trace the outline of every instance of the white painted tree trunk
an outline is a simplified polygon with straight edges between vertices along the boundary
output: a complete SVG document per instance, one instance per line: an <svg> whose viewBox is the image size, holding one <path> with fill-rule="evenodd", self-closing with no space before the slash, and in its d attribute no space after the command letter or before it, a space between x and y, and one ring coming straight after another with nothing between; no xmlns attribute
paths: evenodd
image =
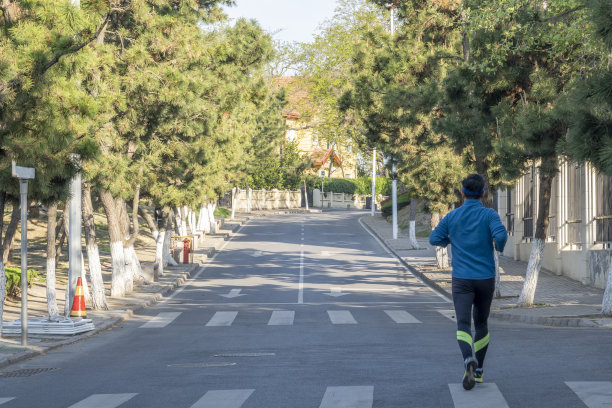
<svg viewBox="0 0 612 408"><path fill-rule="evenodd" d="M160 230L155 236L156 246L156 250L155 263L157 264L158 272L158 276L162 276L164 272L164 245L166 230Z"/></svg>
<svg viewBox="0 0 612 408"><path fill-rule="evenodd" d="M413 249L418 249L419 247L418 242L416 239L416 221L412 220L409 223L409 238L410 244Z"/></svg>
<svg viewBox="0 0 612 408"><path fill-rule="evenodd" d="M196 215L195 211L194 211L190 209L190 226L191 234L195 234L197 230Z"/></svg>
<svg viewBox="0 0 612 408"><path fill-rule="evenodd" d="M133 244L124 250L126 258L126 266L128 279L126 282L126 290L129 292L133 291L134 281L140 282L144 282L144 275L143 275L141 266Z"/></svg>
<svg viewBox="0 0 612 408"><path fill-rule="evenodd" d="M53 318L59 315L59 311L57 303L56 288L56 272L55 257L47 257L46 264L46 289L47 305L48 313L49 317Z"/></svg>
<svg viewBox="0 0 612 408"><path fill-rule="evenodd" d="M114 275L111 285L111 296L115 297L120 296L124 296L126 293L126 289L125 285L126 281L126 260L123 246L123 242L120 241L116 242L111 242L110 245L112 264L112 270Z"/></svg>
<svg viewBox="0 0 612 408"><path fill-rule="evenodd" d="M82 255L81 253L81 261L82 281L83 287L84 297L86 304L91 304L91 293L89 289L88 281L86 276L86 272L83 253Z"/></svg>
<svg viewBox="0 0 612 408"><path fill-rule="evenodd" d="M178 264L177 263L171 255L170 252L170 247L172 235L172 230L166 230L165 232L163 244L163 266L165 267L169 265L175 266Z"/></svg>
<svg viewBox="0 0 612 408"><path fill-rule="evenodd" d="M499 257L499 252L495 250L494 251L495 273L495 295L494 293L495 298L500 298L501 296L500 278Z"/></svg>
<svg viewBox="0 0 612 408"><path fill-rule="evenodd" d="M448 253L448 249L449 248L445 247L436 246L436 259L438 268L442 269L449 268L450 266L449 258Z"/></svg>
<svg viewBox="0 0 612 408"><path fill-rule="evenodd" d="M545 244L544 240L536 238L533 243L527 268L525 280L522 290L517 303L519 307L528 307L533 305L539 274L541 267Z"/></svg>
<svg viewBox="0 0 612 408"><path fill-rule="evenodd" d="M93 245L86 245L87 252L88 264L92 287L92 297L91 302L93 310L108 310L108 305L106 299L104 283L102 279L101 264L99 256L99 252L97 244Z"/></svg>
<svg viewBox="0 0 612 408"><path fill-rule="evenodd" d="M206 233L210 233L211 231L210 224L211 226L208 208L208 205L203 205L201 212L201 220L202 226L201 230L202 230Z"/></svg>
<svg viewBox="0 0 612 408"><path fill-rule="evenodd" d="M607 282L603 298L602 305L602 314L608 316L612 316L612 256L610 262L610 266L609 268Z"/></svg>
<svg viewBox="0 0 612 408"><path fill-rule="evenodd" d="M234 220L235 214L235 210L237 198L237 190L235 187L232 189L231 202L231 209L232 207L231 214L231 220Z"/></svg>
<svg viewBox="0 0 612 408"><path fill-rule="evenodd" d="M208 215L210 222L210 229L211 233L217 233L217 226L214 214L217 204L210 203L207 205L208 211Z"/></svg>
<svg viewBox="0 0 612 408"><path fill-rule="evenodd" d="M6 273L3 261L0 256L0 335L2 330L3 315L4 305L6 286Z"/></svg>
<svg viewBox="0 0 612 408"><path fill-rule="evenodd" d="M252 209L252 204L251 200L252 194L252 190L253 189L249 188L247 190L247 213L251 213Z"/></svg>

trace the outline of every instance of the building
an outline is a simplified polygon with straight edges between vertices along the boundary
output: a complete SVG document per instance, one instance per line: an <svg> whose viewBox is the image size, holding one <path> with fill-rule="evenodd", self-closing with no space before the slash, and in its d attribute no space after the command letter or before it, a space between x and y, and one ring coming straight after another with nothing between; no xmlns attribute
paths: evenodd
<svg viewBox="0 0 612 408"><path fill-rule="evenodd" d="M566 160L561 162L558 174L553 181L548 234L542 266L559 275L563 275L591 286L605 288L607 280L612 250L612 178L600 174L589 164L576 163ZM531 170L517 181L512 188L505 189L497 192L496 199L496 207L509 233L509 238L504 255L527 261L530 255L539 206L538 168L532 165Z"/></svg>
<svg viewBox="0 0 612 408"><path fill-rule="evenodd" d="M327 137L319 134L318 127L317 108L313 104L308 91L308 82L302 77L279 77L274 80L278 87L286 89L288 104L283 113L287 125L286 140L297 143L298 151L310 158L312 165L311 173L327 177L331 167L331 177L344 178L357 178L357 155L353 148L352 140L343 144L339 143L331 145Z"/></svg>

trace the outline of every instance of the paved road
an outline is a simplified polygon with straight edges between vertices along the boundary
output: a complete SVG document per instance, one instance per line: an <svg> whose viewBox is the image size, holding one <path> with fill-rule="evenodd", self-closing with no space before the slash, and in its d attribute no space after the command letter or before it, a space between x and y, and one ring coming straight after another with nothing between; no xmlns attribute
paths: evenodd
<svg viewBox="0 0 612 408"><path fill-rule="evenodd" d="M213 408L370 408L374 407L539 408L612 408L612 332L599 329L561 329L491 322L492 340L485 373L486 383L467 393L460 388L461 364L449 302L407 273L359 224L360 212L332 212L320 214L281 215L252 220L191 282L160 303L116 329L4 370L29 377L0 377L0 408L22 407L33 408L129 408L142 407Z"/></svg>

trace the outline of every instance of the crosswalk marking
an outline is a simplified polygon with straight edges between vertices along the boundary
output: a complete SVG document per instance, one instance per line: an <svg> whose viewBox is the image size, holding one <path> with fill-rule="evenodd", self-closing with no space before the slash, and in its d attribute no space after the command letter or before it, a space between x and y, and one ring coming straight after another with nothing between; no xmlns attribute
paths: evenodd
<svg viewBox="0 0 612 408"><path fill-rule="evenodd" d="M192 408L240 408L255 390L253 389L239 389L237 390L219 390L209 391L199 400L190 407Z"/></svg>
<svg viewBox="0 0 612 408"><path fill-rule="evenodd" d="M182 312L164 312L166 313L161 313L154 317L148 322L139 327L141 328L162 328L166 326L176 319Z"/></svg>
<svg viewBox="0 0 612 408"><path fill-rule="evenodd" d="M337 311L327 311L330 319L333 324L357 324L357 321L353 317L350 311L342 310Z"/></svg>
<svg viewBox="0 0 612 408"><path fill-rule="evenodd" d="M399 324L422 323L422 322L406 311L402 310L385 310L385 313L394 321Z"/></svg>
<svg viewBox="0 0 612 408"><path fill-rule="evenodd" d="M373 386L344 386L342 387L327 387L325 394L319 408L372 408L373 402Z"/></svg>
<svg viewBox="0 0 612 408"><path fill-rule="evenodd" d="M456 322L456 318L455 311L453 310L439 310L437 311L445 317L455 322Z"/></svg>
<svg viewBox="0 0 612 408"><path fill-rule="evenodd" d="M464 390L461 384L449 384L449 387L455 408L489 408L493 407L498 408L510 408L497 386L493 383L484 383L476 385L475 389L468 391Z"/></svg>
<svg viewBox="0 0 612 408"><path fill-rule="evenodd" d="M293 325L295 313L294 311L273 311L270 319L267 325Z"/></svg>
<svg viewBox="0 0 612 408"><path fill-rule="evenodd" d="M0 398L0 405L10 401L14 399L14 397L11 397L7 398Z"/></svg>
<svg viewBox="0 0 612 408"><path fill-rule="evenodd" d="M588 408L607 408L612 407L612 382L566 382L567 386L573 390Z"/></svg>
<svg viewBox="0 0 612 408"><path fill-rule="evenodd" d="M206 325L207 326L229 326L232 324L238 313L237 311L226 311L222 312L216 312Z"/></svg>
<svg viewBox="0 0 612 408"><path fill-rule="evenodd" d="M70 406L69 408L114 408L124 403L132 398L138 394L135 393L127 393L123 394L96 394L92 395L85 399L75 404Z"/></svg>

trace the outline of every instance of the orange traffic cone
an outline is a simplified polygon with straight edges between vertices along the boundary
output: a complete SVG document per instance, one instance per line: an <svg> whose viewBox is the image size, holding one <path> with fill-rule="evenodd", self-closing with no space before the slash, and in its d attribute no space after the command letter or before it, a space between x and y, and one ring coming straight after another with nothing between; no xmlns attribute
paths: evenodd
<svg viewBox="0 0 612 408"><path fill-rule="evenodd" d="M72 308L70 315L72 317L80 317L85 318L87 317L86 313L84 293L82 283L82 279L80 276L77 281L77 284L74 298Z"/></svg>

